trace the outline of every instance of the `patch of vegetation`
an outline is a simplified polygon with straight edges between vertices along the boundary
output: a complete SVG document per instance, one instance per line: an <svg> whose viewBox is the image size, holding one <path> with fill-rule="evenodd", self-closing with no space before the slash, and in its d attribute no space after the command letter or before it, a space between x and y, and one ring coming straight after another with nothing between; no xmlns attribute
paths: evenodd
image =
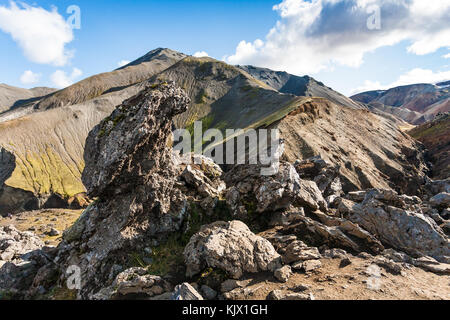
<svg viewBox="0 0 450 320"><path fill-rule="evenodd" d="M126 117L125 113L120 113L120 114L114 117L110 116L103 120L101 129L98 135L100 138L106 136L108 136L112 131L120 122L126 118Z"/></svg>
<svg viewBox="0 0 450 320"><path fill-rule="evenodd" d="M217 291L220 289L220 285L226 280L230 278L225 271L218 269L214 268L208 268L202 272L196 281L200 286L205 285Z"/></svg>
<svg viewBox="0 0 450 320"><path fill-rule="evenodd" d="M15 294L13 292L9 291L0 291L0 300L14 300L15 298Z"/></svg>
<svg viewBox="0 0 450 320"><path fill-rule="evenodd" d="M64 286L62 287L53 287L47 295L47 300L67 301L68 300L77 300L77 290L71 290Z"/></svg>
<svg viewBox="0 0 450 320"><path fill-rule="evenodd" d="M166 242L154 248L152 248L152 252L150 256L152 260L151 264L147 266L148 274L163 276L167 275L171 273L177 273L184 264L184 260L183 253L185 245L183 243L179 234L175 234L170 236ZM140 265L142 268L145 265L142 260L140 261L138 260L139 263L144 265Z"/></svg>
<svg viewBox="0 0 450 320"><path fill-rule="evenodd" d="M267 230L270 221L268 220L270 219L269 215L257 212L257 199L248 197L242 200L242 202L246 208L247 214L246 216L241 218L241 219L249 228L252 232L257 233Z"/></svg>
<svg viewBox="0 0 450 320"><path fill-rule="evenodd" d="M190 134L192 140L191 141L192 151L194 150L195 146L195 142L194 129L195 121L200 121L202 124L202 132L204 133L213 126L212 125L212 124L214 120L214 115L210 114L198 120L191 121L186 127L186 130L188 130ZM202 136L202 147L203 147L205 143L210 141L204 141Z"/></svg>
<svg viewBox="0 0 450 320"><path fill-rule="evenodd" d="M197 204L192 203L189 209L189 213L181 232L174 233L169 236L166 241L155 247L151 248L152 250L150 254L142 252L134 252L129 254L129 267L139 267L146 268L149 274L163 276L169 275L178 276L185 274L185 269L183 251L193 235L199 231L202 226L219 220L224 221L231 221L232 217L225 200L219 200L212 214L208 215ZM217 278L218 274L213 277Z"/></svg>
<svg viewBox="0 0 450 320"><path fill-rule="evenodd" d="M84 168L84 163L74 165L66 163L54 149L50 147L46 147L38 152L28 151L23 155L16 153L16 168L5 184L13 188L20 189L38 194L50 194L55 193L66 199L85 191L84 187L80 179L80 168Z"/></svg>

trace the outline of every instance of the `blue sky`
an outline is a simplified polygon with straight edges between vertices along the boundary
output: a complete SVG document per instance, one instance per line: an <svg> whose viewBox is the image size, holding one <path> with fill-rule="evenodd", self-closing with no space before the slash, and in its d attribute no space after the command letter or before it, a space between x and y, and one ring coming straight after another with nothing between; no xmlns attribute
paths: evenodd
<svg viewBox="0 0 450 320"><path fill-rule="evenodd" d="M10 1L0 0L0 82L21 87L48 86L64 86L94 74L115 69L120 61L131 61L157 47L166 47L189 54L205 50L211 57L233 63L259 65L300 75L309 74L331 87L348 95L358 90L379 88L411 82L432 82L450 78L450 59L444 57L450 53L450 6L443 1L438 1L441 5L426 13L436 18L440 25L424 28L422 24L424 10L416 10L412 8L392 8L389 0L380 0L381 30L366 30L365 20L371 16L366 8L359 5L360 15L354 15L355 10L348 7L350 2L354 6L363 0L342 0L342 5L336 6L334 1L268 0L148 1L103 1L24 1L27 5L43 9L31 18L15 18L10 11ZM47 27L42 19L56 19L57 14L65 20L71 15L65 12L70 5L77 5L81 11L81 29L59 30L64 27L55 22ZM51 37L56 34L55 39L40 41L22 32L23 25L27 26L30 34L36 32L36 37ZM413 20L406 31L396 23L403 19ZM50 18L43 14L44 10L51 12L56 5L58 13ZM55 59L46 59L46 53L55 53ZM31 9L17 4L19 10L27 11ZM400 15L390 17L394 9ZM305 21L315 15L315 21ZM412 2L424 2L421 0L405 0ZM63 42L64 52L58 46Z"/></svg>

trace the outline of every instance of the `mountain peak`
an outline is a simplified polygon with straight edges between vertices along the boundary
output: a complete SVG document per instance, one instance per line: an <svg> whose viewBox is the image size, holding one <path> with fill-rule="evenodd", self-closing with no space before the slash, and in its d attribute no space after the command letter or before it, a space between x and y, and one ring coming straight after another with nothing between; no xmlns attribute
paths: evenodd
<svg viewBox="0 0 450 320"><path fill-rule="evenodd" d="M128 64L117 69L118 70L124 69L129 67L132 66L139 65L139 64L151 61L156 58L162 58L163 60L167 59L173 59L180 60L187 56L182 53L166 48L159 47L150 51L141 57L133 61Z"/></svg>

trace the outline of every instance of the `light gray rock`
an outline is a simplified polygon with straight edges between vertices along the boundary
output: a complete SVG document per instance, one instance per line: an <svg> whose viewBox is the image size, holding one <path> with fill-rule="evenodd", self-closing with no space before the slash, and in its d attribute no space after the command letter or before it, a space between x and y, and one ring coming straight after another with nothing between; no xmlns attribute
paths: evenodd
<svg viewBox="0 0 450 320"><path fill-rule="evenodd" d="M184 283L175 287L175 289L172 295L171 300L185 300L189 301L200 300L204 300L202 296L189 284L188 283Z"/></svg>
<svg viewBox="0 0 450 320"><path fill-rule="evenodd" d="M314 210L320 209L327 210L327 204L323 197L315 182L300 179L298 174L293 166L286 162L280 162L279 170L274 176L267 176L261 175L259 166L238 165L234 167L230 171L226 173L224 178L227 185L232 187L228 189L226 196L227 202L235 215L245 215L247 212L245 199L255 199L256 212L260 213L268 211L272 212L293 206L300 207L304 206Z"/></svg>
<svg viewBox="0 0 450 320"><path fill-rule="evenodd" d="M274 275L275 278L281 282L287 282L292 274L292 270L290 266L287 265L275 270Z"/></svg>
<svg viewBox="0 0 450 320"><path fill-rule="evenodd" d="M226 188L225 182L220 179L222 172L219 166L215 164L212 160L206 157L197 155L192 155L192 164L186 166L180 177L184 179L187 184L195 188L199 195L206 197L220 197ZM196 164L197 160L201 164Z"/></svg>
<svg viewBox="0 0 450 320"><path fill-rule="evenodd" d="M130 268L118 274L111 286L104 288L99 292L91 297L92 299L97 300L126 299L127 297L138 298L149 298L162 295L163 294L172 291L173 287L166 281L159 276L149 275L146 269L142 268Z"/></svg>
<svg viewBox="0 0 450 320"><path fill-rule="evenodd" d="M303 242L297 240L292 243L286 248L286 252L282 257L283 263L288 264L299 261L314 260L320 259L321 255L319 251L316 247L310 247L306 246Z"/></svg>
<svg viewBox="0 0 450 320"><path fill-rule="evenodd" d="M414 256L428 255L438 259L444 259L445 256L450 256L450 251L449 240L440 227L429 217L423 215L416 199L409 197L400 196L392 190L382 190L374 189L367 192L364 201L360 203L349 202L339 204L339 212L351 221L358 224L385 243L399 250Z"/></svg>
<svg viewBox="0 0 450 320"><path fill-rule="evenodd" d="M432 206L438 208L447 208L450 204L450 193L445 192L441 192L443 193L440 193L431 198L430 201L429 201Z"/></svg>
<svg viewBox="0 0 450 320"><path fill-rule="evenodd" d="M311 294L300 293L288 292L284 292L280 290L275 290L271 292L270 292L267 298L269 300L278 300L282 301L293 300L299 300L303 301L310 300L314 300L314 296Z"/></svg>
<svg viewBox="0 0 450 320"><path fill-rule="evenodd" d="M240 221L233 221L231 222L217 222L202 227L200 231L191 238L184 251L184 256L187 267L187 276L191 277L199 273L207 267L214 268L218 268L227 272L232 278L237 279L241 277L245 272L253 273L261 271L271 271L275 270L279 263L280 257L269 241L252 233L244 223Z"/></svg>
<svg viewBox="0 0 450 320"><path fill-rule="evenodd" d="M23 261L24 255L33 251L41 249L44 245L43 241L39 237L34 234L30 232L21 232L13 226L6 226L4 227L0 227L0 260L11 262L17 261L18 262Z"/></svg>
<svg viewBox="0 0 450 320"><path fill-rule="evenodd" d="M342 249L332 248L333 249L328 249L323 252L322 256L326 258L335 259L343 259L348 258L347 252L346 251Z"/></svg>
<svg viewBox="0 0 450 320"><path fill-rule="evenodd" d="M307 260L309 261L304 261L302 266L305 271L306 272L310 272L321 268L322 266L322 264L320 260Z"/></svg>

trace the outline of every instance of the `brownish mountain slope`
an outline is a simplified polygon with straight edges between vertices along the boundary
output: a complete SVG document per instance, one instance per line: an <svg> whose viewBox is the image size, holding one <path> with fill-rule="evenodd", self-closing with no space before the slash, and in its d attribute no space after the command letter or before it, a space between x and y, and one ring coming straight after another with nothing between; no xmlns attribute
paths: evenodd
<svg viewBox="0 0 450 320"><path fill-rule="evenodd" d="M422 142L429 151L429 155L433 165L433 176L440 179L445 179L450 177L450 113L446 113L438 116L435 120L419 126L410 131L409 134L418 140Z"/></svg>
<svg viewBox="0 0 450 320"><path fill-rule="evenodd" d="M24 104L32 101L39 98L43 97L56 91L56 89L43 87L38 87L30 89L26 89L15 87L10 86L5 84L0 84L0 113L6 111L11 108L17 107Z"/></svg>
<svg viewBox="0 0 450 320"><path fill-rule="evenodd" d="M42 110L52 109L58 107L82 103L99 96L109 91L119 90L125 87L145 80L169 67L178 61L186 57L186 55L167 49L158 48L150 52L141 58L121 68L114 71L100 74L90 77L58 92L40 101L34 108Z"/></svg>

